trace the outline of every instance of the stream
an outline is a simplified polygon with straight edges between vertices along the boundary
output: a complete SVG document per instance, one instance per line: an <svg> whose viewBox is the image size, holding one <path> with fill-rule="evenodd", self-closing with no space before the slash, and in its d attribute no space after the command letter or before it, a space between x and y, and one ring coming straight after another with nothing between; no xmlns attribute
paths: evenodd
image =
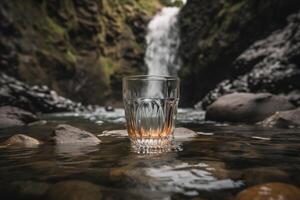
<svg viewBox="0 0 300 200"><path fill-rule="evenodd" d="M284 129L264 128L254 125L218 123L204 121L204 112L191 109L179 109L177 121L177 127L184 127L194 130L197 134L192 137L180 137L174 140L180 148L171 152L159 154L146 155L138 154L132 151L129 140L126 134L111 134L111 130L125 129L124 124L124 114L122 109L117 109L112 112L108 112L103 108L98 108L94 113L65 113L40 116L48 123L19 128L1 129L0 134L1 140L17 133L23 133L46 142L56 124L69 124L91 132L99 137L102 141L100 145L94 146L82 146L74 145L58 146L46 144L36 148L2 148L0 154L0 186L1 196L10 199L38 199L50 188L55 184L69 180L87 182L102 187L105 199L191 199L196 196L202 199L214 199L223 200L232 198L240 191L247 187L261 183L270 182L283 182L299 186L300 160L299 156L300 148L299 129ZM84 195L88 199L93 192L83 190ZM65 187L64 192L69 193L77 193ZM57 194L53 193L56 199Z"/></svg>

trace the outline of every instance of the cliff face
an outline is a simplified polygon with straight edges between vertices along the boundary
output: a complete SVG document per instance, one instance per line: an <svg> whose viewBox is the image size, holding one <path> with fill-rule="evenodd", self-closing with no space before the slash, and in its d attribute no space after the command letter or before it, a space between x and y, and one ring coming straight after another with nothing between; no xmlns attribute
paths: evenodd
<svg viewBox="0 0 300 200"><path fill-rule="evenodd" d="M85 1L77 0L44 0L40 1L34 0L23 1L13 0L3 0L0 4L0 15L1 19L0 26L0 53L1 71L13 76L30 84L45 84L62 95L84 103L102 103L115 97L120 97L121 83L120 76L126 74L141 73L143 69L144 38L147 24L151 17L161 6L159 1L136 0L89 0Z"/></svg>
<svg viewBox="0 0 300 200"><path fill-rule="evenodd" d="M184 104L193 104L200 100L221 81L231 76L234 68L232 64L235 59L254 42L267 36L273 31L283 27L286 23L286 17L300 9L300 2L297 0L266 0L262 1L258 0L241 0L237 1L229 0L212 0L208 1L202 0L189 0L182 10L180 16L181 42L180 53L183 63L180 73L183 88L182 93L182 99Z"/></svg>
<svg viewBox="0 0 300 200"><path fill-rule="evenodd" d="M252 45L235 60L233 64L234 69L230 78L223 81L213 90L209 92L203 100L202 106L205 107L215 101L219 97L225 94L236 92L266 92L266 91L285 96L294 104L300 106L300 12L297 13L288 17L288 25L281 29L276 31L269 36L256 42Z"/></svg>

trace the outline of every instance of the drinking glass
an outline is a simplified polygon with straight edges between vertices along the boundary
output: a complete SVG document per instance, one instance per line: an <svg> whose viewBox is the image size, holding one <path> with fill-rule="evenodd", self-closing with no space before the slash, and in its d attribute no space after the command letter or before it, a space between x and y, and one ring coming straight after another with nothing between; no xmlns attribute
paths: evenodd
<svg viewBox="0 0 300 200"><path fill-rule="evenodd" d="M139 153L146 153L166 151L170 150L172 142L179 98L179 78L175 77L167 76L139 75L141 76L128 76L123 78L123 97L127 129L133 148Z"/></svg>

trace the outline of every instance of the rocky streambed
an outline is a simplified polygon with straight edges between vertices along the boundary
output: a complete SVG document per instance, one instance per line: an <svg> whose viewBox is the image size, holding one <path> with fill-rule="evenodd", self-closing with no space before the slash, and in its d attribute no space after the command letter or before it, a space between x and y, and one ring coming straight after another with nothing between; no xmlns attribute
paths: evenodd
<svg viewBox="0 0 300 200"><path fill-rule="evenodd" d="M265 127L259 124L232 123L205 121L205 112L192 109L179 109L177 127L186 127L175 129L175 140L176 150L167 153L146 155L136 153L131 149L130 142L124 130L124 114L122 109L107 111L100 107L93 112L60 113L56 114L38 115L39 121L31 122L27 125L12 126L0 129L1 150L0 155L0 189L2 197L6 199L199 199L203 200L214 199L223 200L236 199L241 200L258 198L263 199L280 197L290 200L299 199L299 189L300 181L299 176L300 128L287 128Z"/></svg>

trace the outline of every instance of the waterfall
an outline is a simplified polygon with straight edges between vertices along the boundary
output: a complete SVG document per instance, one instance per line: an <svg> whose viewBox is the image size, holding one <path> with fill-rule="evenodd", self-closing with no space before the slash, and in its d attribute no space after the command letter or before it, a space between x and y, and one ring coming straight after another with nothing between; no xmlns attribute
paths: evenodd
<svg viewBox="0 0 300 200"><path fill-rule="evenodd" d="M158 13L153 18L148 25L148 30L146 38L147 47L145 57L145 62L147 66L148 70L148 75L176 75L180 67L180 60L177 55L178 49L180 42L178 22L177 18L180 8L174 7L165 7Z"/></svg>

